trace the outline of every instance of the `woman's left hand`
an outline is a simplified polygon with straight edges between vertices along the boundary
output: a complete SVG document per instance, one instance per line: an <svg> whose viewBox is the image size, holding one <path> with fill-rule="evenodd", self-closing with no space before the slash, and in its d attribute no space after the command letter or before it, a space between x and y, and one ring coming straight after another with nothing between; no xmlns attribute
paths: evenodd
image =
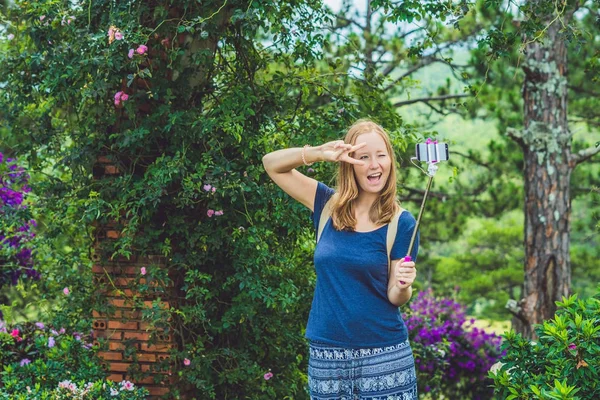
<svg viewBox="0 0 600 400"><path fill-rule="evenodd" d="M398 261L395 266L395 270L396 288L403 290L411 286L414 282L416 278L416 272L415 263L411 261L410 262L404 261Z"/></svg>

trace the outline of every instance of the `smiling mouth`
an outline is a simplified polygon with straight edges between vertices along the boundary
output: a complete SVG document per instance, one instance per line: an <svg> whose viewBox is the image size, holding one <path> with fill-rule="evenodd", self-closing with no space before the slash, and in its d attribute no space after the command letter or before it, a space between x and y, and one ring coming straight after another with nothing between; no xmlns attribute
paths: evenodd
<svg viewBox="0 0 600 400"><path fill-rule="evenodd" d="M380 181L382 174L383 173L377 173L369 175L368 174L367 180L368 178L369 183L374 184L378 184Z"/></svg>

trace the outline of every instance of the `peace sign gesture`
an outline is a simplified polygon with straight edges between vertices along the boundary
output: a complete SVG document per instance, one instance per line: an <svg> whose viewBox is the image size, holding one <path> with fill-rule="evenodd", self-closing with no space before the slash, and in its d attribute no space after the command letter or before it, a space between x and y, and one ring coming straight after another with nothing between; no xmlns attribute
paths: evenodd
<svg viewBox="0 0 600 400"><path fill-rule="evenodd" d="M342 140L335 140L321 145L321 150L323 157L324 161L338 162L340 161L347 162L351 164L360 165L364 165L363 161L355 159L349 156L349 153L352 153L366 145L365 142L355 145L347 144Z"/></svg>

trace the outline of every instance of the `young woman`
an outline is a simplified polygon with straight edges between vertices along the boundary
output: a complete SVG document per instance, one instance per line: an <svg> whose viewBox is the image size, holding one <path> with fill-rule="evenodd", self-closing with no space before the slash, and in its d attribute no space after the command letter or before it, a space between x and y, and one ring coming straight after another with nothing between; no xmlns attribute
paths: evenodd
<svg viewBox="0 0 600 400"><path fill-rule="evenodd" d="M368 120L359 120L349 128L344 140L333 141L318 146L278 150L263 156L263 164L271 179L282 189L313 212L313 224L317 230L323 207L332 196L331 215L324 227L315 250L314 259L317 281L305 337L309 340L308 382L311 400L407 400L417 399L416 376L412 351L408 341L407 330L398 308L410 299L416 274L415 263L404 261L416 222L413 216L405 210L400 214L396 236L391 252L391 268L389 268L386 241L388 225L400 208L396 196L395 158L388 134L380 125ZM339 162L336 191L296 170L300 165L309 165L318 161ZM417 240L411 255L414 261L418 250Z"/></svg>

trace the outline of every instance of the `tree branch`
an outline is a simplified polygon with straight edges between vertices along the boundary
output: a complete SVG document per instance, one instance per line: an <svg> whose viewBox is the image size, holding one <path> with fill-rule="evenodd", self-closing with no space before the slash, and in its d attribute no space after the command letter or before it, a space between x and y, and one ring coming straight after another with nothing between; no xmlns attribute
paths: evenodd
<svg viewBox="0 0 600 400"><path fill-rule="evenodd" d="M489 164L485 163L480 160L476 159L476 158L469 154L464 154L460 152L456 151L453 150L452 152L453 156L455 154L467 159L475 163L476 164L491 170L491 166Z"/></svg>
<svg viewBox="0 0 600 400"><path fill-rule="evenodd" d="M595 146L584 150L579 151L576 155L572 155L570 162L571 166L574 167L583 162L587 160L597 154L600 153L600 142L597 142Z"/></svg>
<svg viewBox="0 0 600 400"><path fill-rule="evenodd" d="M413 104L418 102L441 101L451 99L469 97L469 94L458 94L456 95L446 95L430 97L423 98L419 98L397 102L392 106L396 107L401 107L407 105Z"/></svg>
<svg viewBox="0 0 600 400"><path fill-rule="evenodd" d="M351 24L353 24L355 25L362 30L366 29L365 28L365 26L363 26L359 23L356 21L352 19L350 19L340 15L337 15L336 18L337 18L347 23L346 24L346 25L339 26L336 28L342 28L347 26Z"/></svg>

